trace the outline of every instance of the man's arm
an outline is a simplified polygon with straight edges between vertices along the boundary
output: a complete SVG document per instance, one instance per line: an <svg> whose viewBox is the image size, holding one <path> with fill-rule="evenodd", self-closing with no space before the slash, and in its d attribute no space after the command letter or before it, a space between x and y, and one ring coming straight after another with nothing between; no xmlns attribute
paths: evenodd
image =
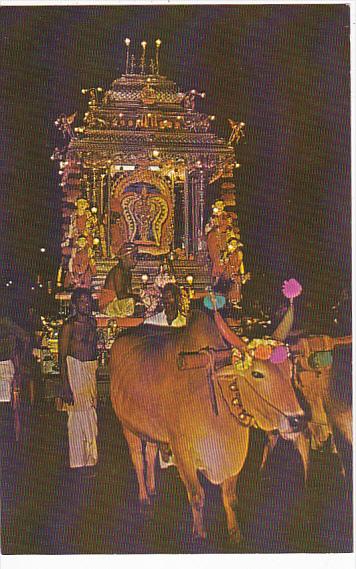
<svg viewBox="0 0 356 569"><path fill-rule="evenodd" d="M59 339L59 364L62 387L62 400L69 404L74 404L74 399L72 391L70 385L68 376L67 361L67 355L69 355L70 342L71 330L72 325L69 323L65 323L62 328Z"/></svg>
<svg viewBox="0 0 356 569"><path fill-rule="evenodd" d="M119 300L125 298L129 295L129 291L127 286L125 286L125 281L124 277L123 270L119 268L117 268L113 276L114 287L115 289L116 295Z"/></svg>

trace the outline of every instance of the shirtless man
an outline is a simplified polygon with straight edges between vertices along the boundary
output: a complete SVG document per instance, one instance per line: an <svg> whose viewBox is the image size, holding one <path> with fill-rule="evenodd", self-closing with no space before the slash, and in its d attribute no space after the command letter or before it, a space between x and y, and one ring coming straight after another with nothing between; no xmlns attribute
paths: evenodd
<svg viewBox="0 0 356 569"><path fill-rule="evenodd" d="M100 311L110 316L126 317L134 315L135 303L135 296L132 292L132 269L136 266L137 260L137 247L132 243L125 243L120 249L118 256L118 260L117 265L110 270L106 278L99 300Z"/></svg>
<svg viewBox="0 0 356 569"><path fill-rule="evenodd" d="M97 343L96 322L92 315L92 298L90 293L87 289L79 288L73 292L71 300L73 305L74 313L63 325L59 341L59 360L62 384L62 398L67 410L68 414L69 458L71 468L90 467L95 465L98 459L96 437L97 439L97 417L96 412L97 392L96 383L97 355Z"/></svg>

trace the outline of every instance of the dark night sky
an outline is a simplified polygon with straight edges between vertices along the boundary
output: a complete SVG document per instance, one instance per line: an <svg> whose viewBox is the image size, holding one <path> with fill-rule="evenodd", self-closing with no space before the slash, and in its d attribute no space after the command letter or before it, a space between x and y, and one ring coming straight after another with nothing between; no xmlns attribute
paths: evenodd
<svg viewBox="0 0 356 569"><path fill-rule="evenodd" d="M130 37L138 55L143 38L153 47L155 38L162 38L161 72L177 82L184 91L193 88L206 91L207 96L200 110L218 116L214 128L220 136L229 136L227 119L232 118L246 122L245 144L238 146L237 159L242 164L237 177L239 218L245 250L246 266L260 280L263 273L272 276L278 286L281 279L291 276L299 278L305 287L323 297L345 284L350 274L351 254L350 107L349 7L334 5L185 6L89 7L1 7L1 77L2 155L0 207L1 217L1 267L3 279L33 279L44 263L53 279L59 259L60 225L60 197L56 169L49 159L56 142L55 120L59 114L84 113L87 104L80 88L100 85L107 89L124 70L124 37ZM48 247L45 257L38 252L41 246Z"/></svg>

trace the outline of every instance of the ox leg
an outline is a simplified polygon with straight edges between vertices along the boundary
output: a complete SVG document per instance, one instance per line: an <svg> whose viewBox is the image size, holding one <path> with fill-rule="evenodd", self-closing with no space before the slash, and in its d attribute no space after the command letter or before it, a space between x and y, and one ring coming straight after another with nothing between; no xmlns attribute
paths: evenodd
<svg viewBox="0 0 356 569"><path fill-rule="evenodd" d="M144 464L141 439L125 428L123 428L123 432L125 437L128 444L130 454L133 465L136 473L139 489L139 501L142 506L146 506L150 505L150 499L148 495L145 482L144 471Z"/></svg>
<svg viewBox="0 0 356 569"><path fill-rule="evenodd" d="M188 499L192 509L193 521L193 536L199 538L205 539L207 536L204 526L203 519L203 510L205 498L205 493L198 479L196 467L189 457L185 457L185 453L179 452L172 444L172 449L180 476L184 484L187 491Z"/></svg>
<svg viewBox="0 0 356 569"><path fill-rule="evenodd" d="M240 543L241 539L241 534L234 509L237 504L237 497L236 490L237 480L238 476L236 475L225 480L221 485L223 503L226 514L228 531L231 541L236 544Z"/></svg>
<svg viewBox="0 0 356 569"><path fill-rule="evenodd" d="M155 464L158 451L158 445L151 443L146 443L146 469L147 467L146 475L146 479L147 489L150 496L155 495Z"/></svg>

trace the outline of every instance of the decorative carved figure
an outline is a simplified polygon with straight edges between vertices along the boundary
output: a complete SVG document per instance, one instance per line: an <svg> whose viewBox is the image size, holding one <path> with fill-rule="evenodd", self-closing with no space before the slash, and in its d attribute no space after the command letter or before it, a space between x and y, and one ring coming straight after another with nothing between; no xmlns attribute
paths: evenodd
<svg viewBox="0 0 356 569"><path fill-rule="evenodd" d="M122 204L124 215L129 227L129 240L137 244L148 245L152 244L159 246L161 242L161 238L162 224L166 221L168 214L168 206L165 200L159 195L150 194L145 186L140 195L132 194L125 196L122 200Z"/></svg>

